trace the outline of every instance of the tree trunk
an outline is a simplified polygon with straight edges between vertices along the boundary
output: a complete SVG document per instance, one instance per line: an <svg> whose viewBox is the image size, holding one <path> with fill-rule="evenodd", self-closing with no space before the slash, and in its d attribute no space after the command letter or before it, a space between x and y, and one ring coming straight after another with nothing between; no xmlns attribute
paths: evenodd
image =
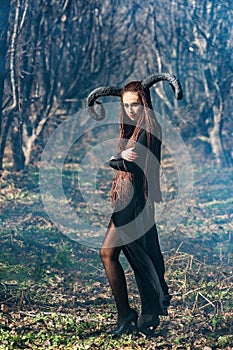
<svg viewBox="0 0 233 350"><path fill-rule="evenodd" d="M220 110L215 106L213 106L213 119L214 125L212 129L209 133L209 142L211 146L213 154L214 154L216 161L217 167L221 168L227 166L227 158L222 144L221 125L222 121L221 110Z"/></svg>
<svg viewBox="0 0 233 350"><path fill-rule="evenodd" d="M11 39L10 50L10 75L11 79L12 99L12 104L7 108L6 108L5 112L12 114L15 116L12 128L11 137L12 141L11 146L12 146L13 162L13 167L15 171L21 171L24 167L25 158L23 154L22 145L22 123L19 117L20 113L19 108L19 90L17 70L17 64L16 62L18 49L17 44L18 33L19 31L21 19L20 18L20 12L21 4L20 0L17 0L15 11L14 23L13 28Z"/></svg>
<svg viewBox="0 0 233 350"><path fill-rule="evenodd" d="M22 123L18 122L18 120L17 120L15 125L12 127L11 138L12 142L11 143L12 147L13 161L13 167L15 171L20 171L24 169L25 163L25 157L22 148Z"/></svg>
<svg viewBox="0 0 233 350"><path fill-rule="evenodd" d="M3 100L4 85L5 75L5 64L7 48L7 38L8 22L10 7L10 0L2 0L1 2L0 19L0 170L2 170L3 152L4 154L6 136L7 136L5 131L4 130L3 121L3 117L2 112L3 108L2 104ZM8 128L7 131L8 133Z"/></svg>

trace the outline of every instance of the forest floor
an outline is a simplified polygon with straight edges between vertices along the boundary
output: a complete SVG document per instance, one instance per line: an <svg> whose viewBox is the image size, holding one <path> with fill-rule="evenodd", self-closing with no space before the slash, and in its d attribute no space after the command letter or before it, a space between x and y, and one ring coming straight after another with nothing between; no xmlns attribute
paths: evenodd
<svg viewBox="0 0 233 350"><path fill-rule="evenodd" d="M160 240L166 266L166 278L173 296L168 316L161 318L161 322L152 337L147 337L142 334L131 334L115 339L107 334L116 321L116 312L114 302L96 249L87 247L73 240L58 230L45 212L40 194L38 169L30 168L21 173L12 173L10 169L3 171L1 179L1 193L0 242L1 246L0 267L0 318L1 322L0 337L0 349L155 349L233 349L233 202L232 169L217 170L213 167L202 164L194 168L195 180L193 194L186 215L173 232L167 234L163 233L163 222L157 227L161 233ZM126 272L131 306L138 310L139 298L132 272L123 256L121 260ZM75 189L74 179L68 168L64 174L64 186ZM75 202L74 190L71 199Z"/></svg>

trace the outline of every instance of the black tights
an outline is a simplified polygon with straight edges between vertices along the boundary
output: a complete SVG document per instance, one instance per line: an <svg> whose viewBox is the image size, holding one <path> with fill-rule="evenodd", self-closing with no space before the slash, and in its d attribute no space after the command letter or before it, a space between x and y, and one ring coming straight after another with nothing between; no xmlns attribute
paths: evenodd
<svg viewBox="0 0 233 350"><path fill-rule="evenodd" d="M102 246L100 250L100 256L104 266L106 274L114 296L118 313L118 324L120 325L122 322L128 315L130 311L126 281L124 272L122 267L119 261L119 257L122 247L122 245L119 233L112 220L111 220L104 240Z"/></svg>

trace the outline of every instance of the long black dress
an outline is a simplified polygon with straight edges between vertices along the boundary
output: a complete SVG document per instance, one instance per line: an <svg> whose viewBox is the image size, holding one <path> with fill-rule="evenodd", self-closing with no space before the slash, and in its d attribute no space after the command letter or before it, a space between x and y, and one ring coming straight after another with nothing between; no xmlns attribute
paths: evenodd
<svg viewBox="0 0 233 350"><path fill-rule="evenodd" d="M156 226L154 220L154 205L148 205L145 195L144 186L144 168L146 155L144 150L148 150L147 145L147 133L143 128L139 133L135 147L135 151L138 155L136 162L129 162L118 156L118 157L110 160L110 166L116 170L131 173L132 184L133 188L133 194L129 204L122 209L122 205L116 201L115 205L115 209L111 219L120 233L122 241L122 249L128 261L133 269L140 294L142 307L141 312L144 315L167 315L167 310L171 297L168 292L168 287L165 281L164 276L165 270L163 257L160 248ZM160 153L161 143L157 138L153 145L153 149L150 149L160 163ZM133 132L133 127L130 133L129 139Z"/></svg>

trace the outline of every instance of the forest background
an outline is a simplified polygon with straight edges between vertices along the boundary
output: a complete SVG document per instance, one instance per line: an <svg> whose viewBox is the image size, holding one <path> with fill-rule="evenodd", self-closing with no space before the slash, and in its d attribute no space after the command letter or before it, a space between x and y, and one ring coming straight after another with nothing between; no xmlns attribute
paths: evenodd
<svg viewBox="0 0 233 350"><path fill-rule="evenodd" d="M229 348L233 347L232 330L232 219L233 111L232 86L233 68L233 9L231 1L203 0L110 1L52 0L2 0L0 7L0 101L1 239L2 251L0 261L2 324L0 339L2 349L35 347L74 349L95 348L161 349L172 348ZM114 305L95 247L80 244L79 240L73 240L57 227L44 208L41 196L39 174L42 154L50 137L62 123L73 118L75 129L60 136L72 140L73 130L85 130L79 142L73 145L65 160L62 172L64 191L73 208L97 227L101 221L81 198L77 180L79 165L86 153L99 142L106 129L89 130L85 98L97 86L122 85L131 80L141 80L156 72L173 73L180 79L183 89L183 101L176 101L170 87L163 83L157 84L152 90L153 105L159 117L168 120L172 128L180 137L190 156L190 161L194 174L192 198L185 205L186 214L174 231L165 234L167 215L160 220L161 242L167 265L167 276L174 294L173 303L169 316L162 325L155 339L127 337L115 342L105 335L105 331L114 321ZM163 148L162 167L168 184L164 191L168 209L177 204L179 169L168 147ZM107 199L113 173L102 166L99 177L98 190ZM123 259L128 275L133 301L137 302L137 294L128 265ZM103 102L112 103L116 99L106 98ZM113 135L108 128L109 138ZM90 190L88 182L85 189Z"/></svg>

